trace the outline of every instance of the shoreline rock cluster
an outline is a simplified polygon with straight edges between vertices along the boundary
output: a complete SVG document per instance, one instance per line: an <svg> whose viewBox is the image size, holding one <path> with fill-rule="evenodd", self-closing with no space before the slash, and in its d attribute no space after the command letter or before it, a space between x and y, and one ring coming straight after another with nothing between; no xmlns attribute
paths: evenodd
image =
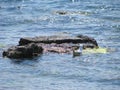
<svg viewBox="0 0 120 90"><path fill-rule="evenodd" d="M43 53L51 52L58 53L72 53L73 49L73 47L79 47L79 44L83 44L83 48L94 48L98 47L97 41L93 38L86 36L80 35L75 37L65 36L42 36L31 38L29 37L25 38L21 38L19 42L19 45L8 48L7 50L3 52L3 57L14 58L12 59L28 58L32 58L36 56L38 56Z"/></svg>

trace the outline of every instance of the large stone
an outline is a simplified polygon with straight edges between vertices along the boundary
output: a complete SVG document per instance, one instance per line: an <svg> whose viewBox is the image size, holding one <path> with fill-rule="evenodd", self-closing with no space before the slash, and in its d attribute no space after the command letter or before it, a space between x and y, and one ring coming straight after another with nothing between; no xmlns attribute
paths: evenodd
<svg viewBox="0 0 120 90"><path fill-rule="evenodd" d="M35 56L37 56L43 52L43 48L33 43L30 43L32 44L21 46L15 46L10 48L6 51L3 52L3 56L5 57L6 56L10 58L31 58Z"/></svg>
<svg viewBox="0 0 120 90"><path fill-rule="evenodd" d="M63 36L43 36L31 38L27 37L29 38L21 38L19 42L19 45L25 45L31 43L40 43L49 44L54 43L58 44L65 43L75 43L73 44L80 43L90 43L96 46L97 48L98 45L95 39L87 36L79 35L77 37Z"/></svg>
<svg viewBox="0 0 120 90"><path fill-rule="evenodd" d="M40 55L42 53L50 52L59 53L72 53L74 48L79 48L79 44L83 43L83 49L86 48L94 48L98 47L98 45L95 39L87 36L79 35L75 37L65 36L43 36L31 38L22 38L20 39L19 44L18 46L14 46L10 48L6 51L3 52L3 56L5 56L9 58L13 58L17 59L22 58L32 58L32 57Z"/></svg>

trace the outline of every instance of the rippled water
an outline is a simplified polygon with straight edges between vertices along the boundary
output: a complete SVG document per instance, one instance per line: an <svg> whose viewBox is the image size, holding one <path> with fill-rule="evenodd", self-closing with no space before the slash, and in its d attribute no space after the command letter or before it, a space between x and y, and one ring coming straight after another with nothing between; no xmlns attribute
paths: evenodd
<svg viewBox="0 0 120 90"><path fill-rule="evenodd" d="M120 86L120 0L0 0L0 59L0 90L119 90ZM28 60L26 59L21 61L11 60L7 58L2 58L2 51L7 48L13 45L17 45L20 38L28 36L32 37L36 36L45 35L62 34L65 33L72 35L81 34L91 36L95 38L100 46L114 50L106 54L85 54L79 57L72 58L72 55L64 54L45 54L32 60ZM60 14L57 12L66 12L66 14Z"/></svg>

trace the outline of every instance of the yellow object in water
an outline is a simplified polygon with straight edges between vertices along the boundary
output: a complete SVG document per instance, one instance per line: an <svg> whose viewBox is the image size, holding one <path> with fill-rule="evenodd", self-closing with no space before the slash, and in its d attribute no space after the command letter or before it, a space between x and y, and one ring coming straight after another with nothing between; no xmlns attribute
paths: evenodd
<svg viewBox="0 0 120 90"><path fill-rule="evenodd" d="M99 47L100 48L92 48L94 49L87 48L83 50L83 54L92 53L104 53L104 54L108 52L107 48L103 48Z"/></svg>
<svg viewBox="0 0 120 90"><path fill-rule="evenodd" d="M0 48L2 48L6 46L0 43Z"/></svg>

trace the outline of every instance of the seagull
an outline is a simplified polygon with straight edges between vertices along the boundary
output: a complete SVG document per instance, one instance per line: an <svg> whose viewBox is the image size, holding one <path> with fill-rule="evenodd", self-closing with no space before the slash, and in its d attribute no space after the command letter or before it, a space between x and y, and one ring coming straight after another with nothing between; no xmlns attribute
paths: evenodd
<svg viewBox="0 0 120 90"><path fill-rule="evenodd" d="M83 48L83 44L79 44L79 48L74 48L73 51L73 56L80 56L82 54Z"/></svg>

